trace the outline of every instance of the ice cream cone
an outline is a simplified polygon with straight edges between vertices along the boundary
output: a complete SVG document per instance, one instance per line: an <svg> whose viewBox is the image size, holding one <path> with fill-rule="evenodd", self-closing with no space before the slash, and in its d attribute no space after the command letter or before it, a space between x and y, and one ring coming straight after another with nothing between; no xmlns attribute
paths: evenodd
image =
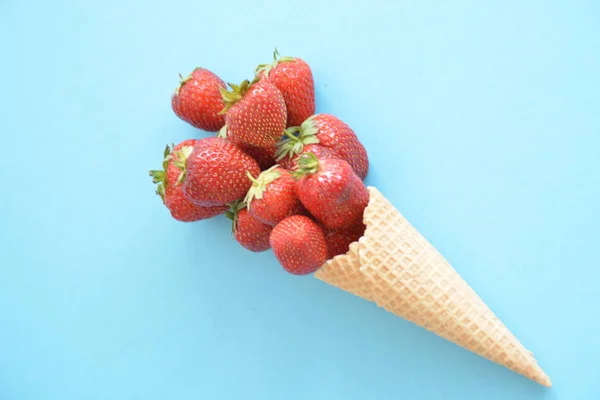
<svg viewBox="0 0 600 400"><path fill-rule="evenodd" d="M316 277L332 285L361 297L456 344L527 377L545 386L551 386L551 380L538 365L532 353L526 349L443 257L398 211L376 188L369 187L370 199L364 215L366 231L359 241L352 244L347 254L338 256L328 262L315 273Z"/></svg>

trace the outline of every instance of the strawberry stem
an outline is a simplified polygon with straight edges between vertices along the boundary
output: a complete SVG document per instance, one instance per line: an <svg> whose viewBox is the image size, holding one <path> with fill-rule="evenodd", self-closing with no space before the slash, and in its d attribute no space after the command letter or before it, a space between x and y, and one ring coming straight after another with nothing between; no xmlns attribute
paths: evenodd
<svg viewBox="0 0 600 400"><path fill-rule="evenodd" d="M315 134L319 131L313 130L310 135L304 135L301 127L296 126L287 128L284 132L285 138L280 141L277 145L276 160L278 161L288 156L291 158L295 155L303 152L305 145L312 144L318 144L319 140Z"/></svg>
<svg viewBox="0 0 600 400"><path fill-rule="evenodd" d="M253 184L259 185L260 183L257 179L253 177L249 171L246 171L246 174L249 179L250 179Z"/></svg>
<svg viewBox="0 0 600 400"><path fill-rule="evenodd" d="M295 142L299 142L300 140L294 133L300 132L299 131L299 127L291 127L285 130L284 131L284 135L291 140ZM297 130L293 131L294 128L297 128Z"/></svg>

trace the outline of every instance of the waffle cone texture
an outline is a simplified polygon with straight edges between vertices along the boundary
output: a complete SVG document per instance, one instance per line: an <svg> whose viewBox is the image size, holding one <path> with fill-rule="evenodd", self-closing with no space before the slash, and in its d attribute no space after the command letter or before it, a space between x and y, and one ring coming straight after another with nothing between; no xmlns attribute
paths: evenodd
<svg viewBox="0 0 600 400"><path fill-rule="evenodd" d="M462 347L510 369L544 386L551 387L550 379L539 366L532 353L526 349L445 259L400 213L376 188L369 187L370 200L364 214L365 232L358 242L353 242L346 254L337 256L323 265L315 274L318 279L365 299Z"/></svg>

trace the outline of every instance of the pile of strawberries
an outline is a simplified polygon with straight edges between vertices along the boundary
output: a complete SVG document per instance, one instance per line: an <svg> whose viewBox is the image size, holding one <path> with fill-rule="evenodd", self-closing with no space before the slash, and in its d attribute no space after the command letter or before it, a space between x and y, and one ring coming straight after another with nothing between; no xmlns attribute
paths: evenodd
<svg viewBox="0 0 600 400"><path fill-rule="evenodd" d="M314 79L309 65L300 58L280 57L276 49L273 63L257 66L252 82L247 80L238 85L229 84L230 91L219 77L207 69L197 68L180 82L172 97L172 108L177 116L197 128L218 134L213 137L186 140L165 150L162 170L149 171L158 192L174 219L185 222L197 221L224 214L233 221L233 235L242 246L251 251L260 252L272 248L284 270L297 275L310 274L336 255L346 253L350 244L361 237L365 228L361 219L369 197L363 180L367 175L369 167L367 152L351 128L335 116L315 113Z"/></svg>

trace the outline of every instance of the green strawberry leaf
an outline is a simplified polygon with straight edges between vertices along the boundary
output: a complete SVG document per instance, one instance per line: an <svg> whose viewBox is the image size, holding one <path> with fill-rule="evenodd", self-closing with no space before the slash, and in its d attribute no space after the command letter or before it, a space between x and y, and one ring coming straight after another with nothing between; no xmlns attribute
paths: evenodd
<svg viewBox="0 0 600 400"><path fill-rule="evenodd" d="M273 67L272 64L260 64L255 70L255 76L259 76L261 73L262 72L265 77L269 77L268 76L270 72Z"/></svg>
<svg viewBox="0 0 600 400"><path fill-rule="evenodd" d="M251 81L245 80L239 85L228 83L231 89L231 92L224 88L219 88L222 98L223 102L225 105L223 109L218 113L221 115L226 114L229 109L235 104L240 101L253 85L259 81L258 77L256 77Z"/></svg>
<svg viewBox="0 0 600 400"><path fill-rule="evenodd" d="M292 173L293 177L298 180L307 175L313 174L318 172L320 164L318 159L316 155L312 152L308 152L300 155L298 159L296 169Z"/></svg>
<svg viewBox="0 0 600 400"><path fill-rule="evenodd" d="M218 137L223 139L227 139L227 125L225 125L218 131L217 136Z"/></svg>
<svg viewBox="0 0 600 400"><path fill-rule="evenodd" d="M158 185L156 189L156 194L160 196L164 204L164 198L166 189L167 181L167 172L168 164L171 159L171 148L167 144L163 154L163 162L162 164L163 170L153 170L149 171L149 174L152 178L152 182Z"/></svg>
<svg viewBox="0 0 600 400"><path fill-rule="evenodd" d="M181 74L180 72L179 74L180 82L174 91L174 95L179 95L179 92L186 82L192 79L192 73L191 73L184 78ZM193 70L196 71L194 70L199 69L197 68Z"/></svg>
<svg viewBox="0 0 600 400"><path fill-rule="evenodd" d="M316 134L319 131L314 127L305 126L305 128L309 134L307 135L303 134L303 127L293 127L287 128L284 132L285 138L280 141L277 145L276 160L278 161L286 157L292 158L294 155L302 153L305 145L321 143Z"/></svg>
<svg viewBox="0 0 600 400"><path fill-rule="evenodd" d="M264 171L255 179L248 171L247 174L248 178L252 181L252 185L248 191L244 199L244 202L250 211L250 206L253 199L262 199L268 185L270 184L281 176L280 172L275 170L280 166L276 165Z"/></svg>
<svg viewBox="0 0 600 400"><path fill-rule="evenodd" d="M270 71L276 67L279 63L284 62L288 62L297 60L294 57L286 56L281 57L279 53L277 48L275 48L273 54L273 59L274 61L270 64L260 64L255 70L255 76L259 76L262 71L264 77L268 77Z"/></svg>
<svg viewBox="0 0 600 400"><path fill-rule="evenodd" d="M314 136L319 133L319 129L318 127L314 121L314 119L316 115L313 115L305 120L301 125L300 128L300 137L305 138L305 137Z"/></svg>
<svg viewBox="0 0 600 400"><path fill-rule="evenodd" d="M247 206L243 202L238 200L230 204L229 205L230 209L229 210L225 212L225 216L231 220L232 220L232 235L234 235L237 229L238 217L239 211Z"/></svg>
<svg viewBox="0 0 600 400"><path fill-rule="evenodd" d="M193 150L193 146L184 146L173 154L175 157L173 160L173 164L178 168L179 168L181 172L178 177L176 185L181 184L185 179L187 171L187 161Z"/></svg>

